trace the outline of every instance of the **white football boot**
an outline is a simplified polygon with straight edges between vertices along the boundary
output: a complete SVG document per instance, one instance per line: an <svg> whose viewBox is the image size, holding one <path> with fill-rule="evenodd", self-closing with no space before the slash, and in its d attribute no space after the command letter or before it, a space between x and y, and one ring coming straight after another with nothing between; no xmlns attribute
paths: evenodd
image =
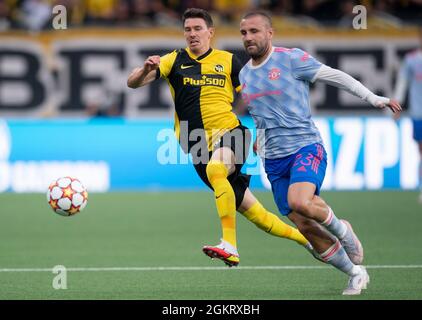
<svg viewBox="0 0 422 320"><path fill-rule="evenodd" d="M351 276L350 276L347 288L343 291L342 295L360 295L362 289L366 289L368 284L370 280L369 276L366 270L363 266L358 266L356 267L360 268L360 272L355 275Z"/></svg>

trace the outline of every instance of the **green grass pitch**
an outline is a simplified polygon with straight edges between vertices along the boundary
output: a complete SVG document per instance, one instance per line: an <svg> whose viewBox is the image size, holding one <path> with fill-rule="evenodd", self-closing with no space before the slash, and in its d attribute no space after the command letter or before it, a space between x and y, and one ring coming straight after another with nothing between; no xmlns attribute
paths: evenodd
<svg viewBox="0 0 422 320"><path fill-rule="evenodd" d="M294 242L267 235L238 214L238 244L242 268L225 268L221 261L211 260L202 253L201 249L204 244L217 244L220 236L219 222L211 192L149 193L121 193L91 194L86 210L72 218L55 215L48 206L44 194L0 194L0 299L234 299L422 299L422 207L417 202L417 192L388 191L384 192L323 192L322 196L329 202L339 217L346 218L352 223L364 246L365 260L371 279L370 287L360 296L344 298L341 294L347 283L347 277L333 268L327 268ZM101 268L94 270L67 271L67 290L57 290L51 286L55 275L50 271L35 271L34 268L51 268L57 265L63 265L68 268ZM256 192L257 197L272 211L277 212L270 192ZM291 266L291 269L255 269L246 267ZM110 267L121 268L116 270L101 270ZM184 270L183 267L198 267L193 270ZM120 269L129 267L139 268L134 270ZM17 272L28 267L31 271ZM170 267L180 267L174 271ZM300 269L294 266L308 267Z"/></svg>

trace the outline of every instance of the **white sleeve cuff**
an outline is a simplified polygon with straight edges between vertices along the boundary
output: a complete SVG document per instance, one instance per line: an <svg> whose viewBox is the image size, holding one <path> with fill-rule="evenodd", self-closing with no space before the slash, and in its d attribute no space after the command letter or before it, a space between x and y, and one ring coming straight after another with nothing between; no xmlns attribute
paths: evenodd
<svg viewBox="0 0 422 320"><path fill-rule="evenodd" d="M376 107L381 107L390 102L390 99L385 97L379 96L372 93L368 96L366 100L371 104Z"/></svg>

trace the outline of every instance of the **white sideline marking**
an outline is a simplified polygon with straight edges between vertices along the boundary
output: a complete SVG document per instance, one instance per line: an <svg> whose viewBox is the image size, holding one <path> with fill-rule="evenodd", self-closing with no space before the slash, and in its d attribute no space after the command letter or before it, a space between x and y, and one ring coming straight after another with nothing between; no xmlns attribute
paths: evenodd
<svg viewBox="0 0 422 320"><path fill-rule="evenodd" d="M199 271L242 270L305 270L326 269L333 268L330 266L242 266L230 268L226 267L203 267L185 266L173 267L168 267L72 267L66 268L67 271L78 272L97 272L120 271ZM422 265L366 265L366 269L421 269ZM1 268L0 272L52 272L52 268Z"/></svg>

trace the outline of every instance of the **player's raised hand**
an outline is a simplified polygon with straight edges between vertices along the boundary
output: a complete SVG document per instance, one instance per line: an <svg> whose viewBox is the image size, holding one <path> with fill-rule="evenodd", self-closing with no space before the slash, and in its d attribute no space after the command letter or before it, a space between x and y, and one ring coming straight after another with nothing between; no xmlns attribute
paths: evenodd
<svg viewBox="0 0 422 320"><path fill-rule="evenodd" d="M152 56L150 56L145 60L144 65L144 70L149 73L150 71L158 69L160 62L160 56L156 55Z"/></svg>
<svg viewBox="0 0 422 320"><path fill-rule="evenodd" d="M150 71L157 70L160 64L160 56L155 55L153 56L149 56L145 61L143 67L138 67L133 70L129 76L127 82L128 87L134 89L148 84L154 81L156 77L156 73Z"/></svg>

